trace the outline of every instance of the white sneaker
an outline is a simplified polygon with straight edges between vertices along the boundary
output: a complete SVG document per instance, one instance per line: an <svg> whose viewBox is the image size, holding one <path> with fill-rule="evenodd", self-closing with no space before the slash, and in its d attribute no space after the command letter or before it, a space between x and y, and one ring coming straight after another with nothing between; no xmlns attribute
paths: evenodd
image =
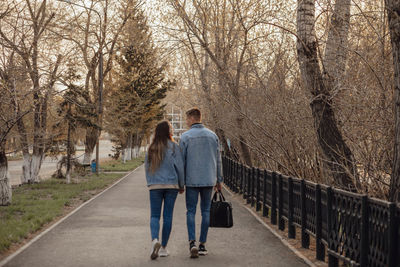
<svg viewBox="0 0 400 267"><path fill-rule="evenodd" d="M151 258L152 260L156 259L159 255L159 251L161 246L160 241L159 243L158 239L154 239L152 242L152 249Z"/></svg>
<svg viewBox="0 0 400 267"><path fill-rule="evenodd" d="M165 257L169 256L169 252L166 248L162 247L161 247L159 251L159 256L161 257Z"/></svg>

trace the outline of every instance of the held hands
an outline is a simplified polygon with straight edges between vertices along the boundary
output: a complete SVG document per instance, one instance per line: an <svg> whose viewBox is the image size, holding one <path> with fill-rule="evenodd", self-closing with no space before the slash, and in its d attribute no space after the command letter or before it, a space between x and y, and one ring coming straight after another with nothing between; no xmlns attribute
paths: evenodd
<svg viewBox="0 0 400 267"><path fill-rule="evenodd" d="M222 187L221 183L217 182L217 183L214 188L216 190L214 191L219 191L219 193L222 189Z"/></svg>
<svg viewBox="0 0 400 267"><path fill-rule="evenodd" d="M184 188L179 188L179 194L183 194L185 190Z"/></svg>

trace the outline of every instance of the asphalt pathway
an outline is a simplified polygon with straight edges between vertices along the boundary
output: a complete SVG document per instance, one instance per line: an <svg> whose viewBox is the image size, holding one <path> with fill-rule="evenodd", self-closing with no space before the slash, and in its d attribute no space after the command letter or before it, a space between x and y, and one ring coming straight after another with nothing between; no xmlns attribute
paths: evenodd
<svg viewBox="0 0 400 267"><path fill-rule="evenodd" d="M232 201L234 216L234 227L229 229L220 229L210 228L208 238L207 247L209 255L194 259L189 259L185 212L184 195L178 195L174 213L173 228L168 246L170 253L169 257L150 260L150 251L151 245L149 223L149 195L145 183L144 170L143 165L115 186L89 203L45 234L35 242L8 262L5 266L53 267L74 266L175 266L272 266L294 266L299 267L307 265L290 250L286 247L239 203ZM198 210L196 231L198 236L200 220L200 213Z"/></svg>

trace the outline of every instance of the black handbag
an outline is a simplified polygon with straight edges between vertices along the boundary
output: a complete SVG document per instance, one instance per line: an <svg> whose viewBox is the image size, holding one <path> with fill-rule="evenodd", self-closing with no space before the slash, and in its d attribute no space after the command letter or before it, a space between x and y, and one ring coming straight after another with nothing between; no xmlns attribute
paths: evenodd
<svg viewBox="0 0 400 267"><path fill-rule="evenodd" d="M221 191L216 191L212 199L210 211L210 227L227 228L229 228L233 226L232 206L230 202L226 202L224 197ZM219 199L218 201L218 197L219 195Z"/></svg>

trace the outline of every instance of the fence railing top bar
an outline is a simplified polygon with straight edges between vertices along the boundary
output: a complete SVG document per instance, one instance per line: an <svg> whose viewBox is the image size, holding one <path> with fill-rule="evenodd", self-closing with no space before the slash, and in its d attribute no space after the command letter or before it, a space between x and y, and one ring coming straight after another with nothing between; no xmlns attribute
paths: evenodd
<svg viewBox="0 0 400 267"><path fill-rule="evenodd" d="M304 180L306 185L310 186L315 188L317 185L318 184L311 181L305 180Z"/></svg>
<svg viewBox="0 0 400 267"><path fill-rule="evenodd" d="M370 197L369 196L368 201L371 203L383 206L388 207L394 204L396 203L390 202L388 202L384 200Z"/></svg>
<svg viewBox="0 0 400 267"><path fill-rule="evenodd" d="M332 188L330 186L323 184L319 184L321 188L321 189L326 190L329 188Z"/></svg>
<svg viewBox="0 0 400 267"><path fill-rule="evenodd" d="M297 178L295 177L291 177L293 182L296 183L302 183L300 182L304 179Z"/></svg>
<svg viewBox="0 0 400 267"><path fill-rule="evenodd" d="M283 179L287 180L291 177L283 174L279 174L281 175Z"/></svg>
<svg viewBox="0 0 400 267"><path fill-rule="evenodd" d="M271 176L272 175L272 171L266 170L268 169L263 169L263 171L266 175Z"/></svg>
<svg viewBox="0 0 400 267"><path fill-rule="evenodd" d="M341 194L347 196L357 198L361 198L367 195L355 193L341 189L332 187L333 192Z"/></svg>

